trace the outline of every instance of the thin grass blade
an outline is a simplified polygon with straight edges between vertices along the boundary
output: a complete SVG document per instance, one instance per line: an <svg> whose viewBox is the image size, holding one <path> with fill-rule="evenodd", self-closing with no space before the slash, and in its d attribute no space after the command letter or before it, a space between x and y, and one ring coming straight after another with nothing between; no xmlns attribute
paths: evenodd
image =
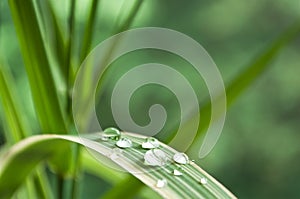
<svg viewBox="0 0 300 199"><path fill-rule="evenodd" d="M34 6L33 1L13 0L9 0L10 9L12 15L20 45L21 50L30 84L34 102L39 121L43 132L49 132L64 133L68 131L64 122L64 116L60 104L57 92L57 88L55 86L55 79L51 70L49 61L37 18L36 12Z"/></svg>

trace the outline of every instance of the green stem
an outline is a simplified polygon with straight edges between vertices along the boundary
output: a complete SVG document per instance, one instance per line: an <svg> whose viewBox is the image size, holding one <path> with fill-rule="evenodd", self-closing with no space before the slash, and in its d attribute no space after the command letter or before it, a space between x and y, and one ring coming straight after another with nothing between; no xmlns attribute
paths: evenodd
<svg viewBox="0 0 300 199"><path fill-rule="evenodd" d="M96 16L98 4L99 0L93 0L91 5L91 9L89 13L90 13L87 24L86 24L84 36L81 52L80 62L82 62L88 53L90 49L92 39L93 35L93 30L96 19Z"/></svg>
<svg viewBox="0 0 300 199"><path fill-rule="evenodd" d="M63 199L64 191L64 180L63 176L62 176L58 174L56 175L57 181L57 198L59 199Z"/></svg>
<svg viewBox="0 0 300 199"><path fill-rule="evenodd" d="M78 194L78 185L77 180L79 171L81 167L80 161L81 163L80 155L81 151L80 150L80 146L76 144L74 150L74 160L73 165L75 165L75 168L73 170L73 178L71 182L71 191L70 198L72 199L76 199Z"/></svg>
<svg viewBox="0 0 300 199"><path fill-rule="evenodd" d="M40 199L41 198L53 198L53 193L51 192L50 185L49 185L47 177L43 169L43 167L39 167L41 168L37 168L34 174L36 188L39 192Z"/></svg>
<svg viewBox="0 0 300 199"><path fill-rule="evenodd" d="M73 41L75 25L75 12L76 0L71 0L71 4L69 18L68 24L69 26L69 35L67 45L66 62L66 66L68 69L68 73L67 75L68 79L66 83L67 83L67 110L70 116L71 115L72 115L71 96L70 91L72 87L72 83L74 78L74 73L75 69L73 68L72 61L72 53ZM69 120L70 122L70 117Z"/></svg>
<svg viewBox="0 0 300 199"><path fill-rule="evenodd" d="M123 21L122 22L123 14L124 13L120 12L118 17L117 19L116 26L114 34L116 34L123 31L127 30L131 25L139 10L143 2L143 0L136 0L133 5L130 11L128 17ZM126 1L124 1L124 3L122 7L125 5ZM123 9L121 8L121 10L125 10Z"/></svg>
<svg viewBox="0 0 300 199"><path fill-rule="evenodd" d="M101 199L114 199L116 198L129 199L133 198L144 186L144 184L136 178L135 177L130 175L130 176L125 179L114 187L113 190L115 191L110 191L106 194L103 196L101 196Z"/></svg>

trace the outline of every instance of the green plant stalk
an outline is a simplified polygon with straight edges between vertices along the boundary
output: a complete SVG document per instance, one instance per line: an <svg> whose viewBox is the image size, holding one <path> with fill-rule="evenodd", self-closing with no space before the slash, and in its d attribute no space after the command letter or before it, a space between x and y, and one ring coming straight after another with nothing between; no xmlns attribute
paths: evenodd
<svg viewBox="0 0 300 199"><path fill-rule="evenodd" d="M57 92L52 71L51 72L50 62L47 56L47 52L39 25L33 1L13 0L9 0L10 8L18 37L20 42L20 46L24 61L30 85L36 112L43 132L50 132L63 133L68 132L67 129L64 112L62 112L61 106ZM69 170L63 162L59 164L60 168L57 168L60 174ZM65 159L71 157L68 155L63 159L67 162L69 162Z"/></svg>
<svg viewBox="0 0 300 199"><path fill-rule="evenodd" d="M68 68L68 72L67 77L68 77L67 84L67 111L69 120L71 120L70 116L72 115L72 109L71 100L72 96L71 96L70 92L72 88L74 76L75 75L74 73L75 69L72 67L74 67L72 63L72 55L73 57L72 51L74 39L74 37L75 31L74 33L75 27L75 16L76 0L71 0L71 4L68 22L68 28L69 32L67 44L67 52L66 54L67 58L66 67Z"/></svg>
<svg viewBox="0 0 300 199"><path fill-rule="evenodd" d="M47 177L43 169L43 167L44 165L41 166L36 168L36 170L33 174L34 181L35 187L38 193L40 199L41 198L50 198L50 199L54 198L53 195L52 190L51 192L49 181L48 183Z"/></svg>
<svg viewBox="0 0 300 199"><path fill-rule="evenodd" d="M70 198L73 199L77 198L78 192L78 184L77 180L79 171L80 171L81 165L81 161L80 157L81 153L80 147L77 145L75 145L74 148L74 158L73 165L75 165L75 169L74 167L73 171L71 185L70 193Z"/></svg>
<svg viewBox="0 0 300 199"><path fill-rule="evenodd" d="M19 41L22 54L30 85L37 114L43 132L54 132L58 133L67 132L63 113L59 101L57 91L55 87L54 78L51 70L50 65L37 18L34 7L33 1L13 0L9 0L9 5Z"/></svg>
<svg viewBox="0 0 300 199"><path fill-rule="evenodd" d="M13 144L28 136L28 132L31 132L29 125L25 125L29 122L23 116L23 112L20 107L21 107L20 103L17 99L16 95L14 82L11 74L4 64L0 63L0 98L2 101L6 120L8 125L8 129L5 136L8 138L8 144L12 145ZM37 177L36 184L38 185L36 191L42 196L48 196L52 194L50 192L46 193L47 190L49 190L49 185L45 182L47 182L45 175L44 177L43 174L44 173L37 171L32 174ZM28 180L28 184L32 184L32 182L35 177Z"/></svg>
<svg viewBox="0 0 300 199"><path fill-rule="evenodd" d="M118 15L116 22L114 26L115 26L113 30L113 35L116 34L117 34L128 29L132 23L138 12L143 2L143 0L136 0L131 8L130 12L126 18L122 22L123 12L122 14L123 9L121 7L121 10ZM118 45L119 37L118 39L114 41L109 50L106 54L102 63L101 64L102 66L106 66L107 62L114 51L116 46ZM100 80L98 83L97 89L96 92L97 93L96 96L100 96L100 99L102 94L99 85L102 85L104 88L107 83L105 80ZM93 71L89 71L85 73L87 74L85 75L91 75L90 73ZM106 72L104 67L103 75L105 78L105 74ZM123 7L124 7L126 2L125 0L122 6ZM89 106L88 109L89 109L93 108Z"/></svg>
<svg viewBox="0 0 300 199"><path fill-rule="evenodd" d="M99 197L102 199L109 199L116 198L129 199L133 198L136 194L138 192L143 188L144 184L140 182L137 178L130 176L128 176L128 177L119 183L114 187L115 192L109 192L104 196ZM124 187L126 187L126 194L124 194Z"/></svg>
<svg viewBox="0 0 300 199"><path fill-rule="evenodd" d="M123 24L120 24L121 22L122 13L120 13L117 19L113 33L115 34L120 32L124 30L130 26L140 7L143 1L141 0L136 0L133 5L128 16L127 16L123 22ZM114 42L106 53L104 58L101 64L103 66L105 66L111 55L115 49L116 45L118 45L118 40L115 40ZM89 86L89 82L83 82L83 83L86 89L85 88L85 93L87 93L87 97L84 93L82 97L87 98L94 97L88 94L92 92L88 92L90 88ZM101 96L102 94L99 88L101 87L99 85L105 85L106 83L105 81L101 80L98 83L98 84L96 91L96 96ZM84 108L86 109L85 113L88 115L90 110L93 108L90 103ZM85 76L91 76L92 71L85 71ZM103 68L103 72L105 77L105 68ZM86 126L86 124L80 124L80 126Z"/></svg>
<svg viewBox="0 0 300 199"><path fill-rule="evenodd" d="M41 29L42 32L45 36L49 35L48 38L50 40L46 40L47 44L50 46L51 52L51 53L57 62L59 66L56 68L58 68L62 78L63 78L64 83L66 83L68 79L68 69L69 71L66 61L66 42L67 42L60 23L59 22L58 18L56 16L55 10L52 4L54 2L48 1L37 1L39 17L40 15L43 20L41 20L42 24Z"/></svg>
<svg viewBox="0 0 300 199"><path fill-rule="evenodd" d="M87 55L90 49L93 36L93 29L95 25L96 20L97 8L100 1L101 0L93 0L91 6L88 19L85 28L84 37L82 45L80 60L80 64L82 62Z"/></svg>
<svg viewBox="0 0 300 199"><path fill-rule="evenodd" d="M69 15L68 24L68 31L69 31L67 43L66 64L66 68L68 69L66 77L67 81L66 83L67 85L67 110L69 125L70 127L73 123L72 116L72 98L71 91L73 83L74 76L74 72L72 61L72 55L73 57L72 51L74 39L75 29L75 16L76 0L71 0ZM76 186L76 179L75 175L76 175L77 168L74 169L71 170L73 170L73 174L71 182L71 188L67 190L64 190L63 187L66 187L66 181L62 182L64 183L59 183L59 186L62 186L60 191L62 191L62 195L64 191L68 192L71 197L76 193L73 192L73 188L74 190ZM73 158L77 161L77 157L79 154L79 150L77 146L75 146L75 154L74 152L71 154ZM75 164L76 166L79 164Z"/></svg>
<svg viewBox="0 0 300 199"><path fill-rule="evenodd" d="M116 27L113 34L116 34L126 30L130 27L140 8L143 2L143 0L135 0L135 1L130 11L128 16L126 17L124 21L122 20L123 16L122 10L123 10L121 7L121 12L120 10L119 15L117 18L116 25ZM123 5L122 7L123 7L126 3L126 1L124 1Z"/></svg>
<svg viewBox="0 0 300 199"><path fill-rule="evenodd" d="M13 84L14 82L10 73L2 63L0 63L0 98L2 102L5 115L6 123L9 129L9 131L5 131L5 136L8 140L10 144L12 144L26 137L26 129L28 129L28 125L26 125L26 120L23 116L22 117L23 113L20 109L21 106L15 97L16 96L16 92L15 87Z"/></svg>

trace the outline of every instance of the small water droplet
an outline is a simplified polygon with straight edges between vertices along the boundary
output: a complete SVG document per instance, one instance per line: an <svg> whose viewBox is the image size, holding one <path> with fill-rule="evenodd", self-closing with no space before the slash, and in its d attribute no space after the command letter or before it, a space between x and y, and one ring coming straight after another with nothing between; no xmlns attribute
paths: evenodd
<svg viewBox="0 0 300 199"><path fill-rule="evenodd" d="M158 140L152 137L148 137L150 138L146 138L145 142L142 143L142 148L147 149L151 149L158 148L160 144L159 144Z"/></svg>
<svg viewBox="0 0 300 199"><path fill-rule="evenodd" d="M158 188L162 188L166 186L167 184L167 180L165 179L159 179L158 181L157 179L156 187Z"/></svg>
<svg viewBox="0 0 300 199"><path fill-rule="evenodd" d="M181 176L182 174L183 173L176 169L173 170L173 175L177 176Z"/></svg>
<svg viewBox="0 0 300 199"><path fill-rule="evenodd" d="M116 145L121 148L127 148L132 147L132 141L128 138L122 138L116 142Z"/></svg>
<svg viewBox="0 0 300 199"><path fill-rule="evenodd" d="M103 134L101 138L103 141L107 141L109 139L115 140L119 140L119 139L121 135L120 131L117 129L113 127L109 127L111 128L106 128L103 132Z"/></svg>
<svg viewBox="0 0 300 199"><path fill-rule="evenodd" d="M114 160L122 156L122 152L123 152L121 149L117 148L113 148L111 154L108 156L113 160Z"/></svg>
<svg viewBox="0 0 300 199"><path fill-rule="evenodd" d="M109 138L104 136L102 136L101 139L103 141L108 141Z"/></svg>
<svg viewBox="0 0 300 199"><path fill-rule="evenodd" d="M162 150L158 149L151 149L146 152L144 156L145 164L153 166L162 166L166 164L168 160L167 156L166 155Z"/></svg>
<svg viewBox="0 0 300 199"><path fill-rule="evenodd" d="M203 185L207 184L208 180L207 182L207 178L203 177L200 179L200 183Z"/></svg>
<svg viewBox="0 0 300 199"><path fill-rule="evenodd" d="M181 164L185 164L189 163L189 159L187 155L183 153L176 153L175 155L174 153L173 160L177 163Z"/></svg>

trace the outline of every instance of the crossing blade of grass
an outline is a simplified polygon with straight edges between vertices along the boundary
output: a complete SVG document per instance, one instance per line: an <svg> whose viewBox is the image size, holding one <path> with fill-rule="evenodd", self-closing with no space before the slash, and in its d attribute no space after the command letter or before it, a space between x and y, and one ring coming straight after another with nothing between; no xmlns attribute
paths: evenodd
<svg viewBox="0 0 300 199"><path fill-rule="evenodd" d="M270 65L271 61L276 57L280 50L288 44L297 37L300 36L300 20L285 30L280 36L276 39L255 59L252 62L248 67L234 78L228 86L226 86L227 106L228 107L238 98L240 94L248 88L254 81L258 79L260 75L267 70ZM190 152L194 151L198 147L201 141L202 134L208 126L210 122L210 111L211 105L208 101L201 109L200 113L201 115L201 122L200 127L198 130L197 135L194 141L189 150ZM192 116L186 125L189 125L190 122L194 122L194 118Z"/></svg>
<svg viewBox="0 0 300 199"><path fill-rule="evenodd" d="M85 28L85 32L84 33L82 46L81 53L80 62L82 62L87 55L90 49L93 36L93 29L95 25L97 10L98 5L100 0L92 0L92 1L88 18Z"/></svg>
<svg viewBox="0 0 300 199"><path fill-rule="evenodd" d="M0 99L2 102L6 123L9 130L10 131L5 131L7 135L5 135L8 140L10 144L14 143L26 137L26 133L31 131L27 131L28 129L28 124L25 117L24 118L24 113L21 109L21 107L20 103L17 99L16 94L16 87L14 84L13 78L8 69L8 67L4 66L4 64L0 62Z"/></svg>
<svg viewBox="0 0 300 199"><path fill-rule="evenodd" d="M12 76L9 71L7 66L4 66L4 64L0 63L0 98L2 101L4 111L7 125L8 123L8 131L6 131L6 138L9 138L7 143L11 145L15 143L28 136L28 132L31 132L30 128L27 124L28 120L24 117L25 113L21 109L19 98L16 95L14 82ZM36 187L35 192L37 192L40 197L51 196L50 189L48 188L50 184L47 184L46 178L43 172L38 168L37 171L33 173L33 177L28 180L27 184L32 184L34 180Z"/></svg>
<svg viewBox="0 0 300 199"><path fill-rule="evenodd" d="M56 12L53 5L51 1L37 1L38 7L40 8L38 9L40 15L43 20L43 25L41 29L42 30L47 31L48 38L49 40L47 44L49 45L53 56L57 62L58 64L58 70L59 70L64 81L67 82L68 76L68 70L69 70L68 66L66 62L66 38L64 34L63 33L64 31L62 26L59 20L58 19Z"/></svg>
<svg viewBox="0 0 300 199"><path fill-rule="evenodd" d="M172 173L174 168L178 167L177 163L171 162L172 156L178 152L161 142L159 147L166 155L169 162L165 165L149 172L149 166L145 165L143 161L146 150L139 146L144 141L146 137L130 133L122 132L122 136L132 140L133 144L132 148L123 149L122 155L117 158L112 158L111 160L126 170L153 190L160 194L162 197L175 199L180 198L236 198L230 192L193 162L186 164L180 165L182 176L174 176ZM82 137L63 135L43 135L33 136L22 141L11 148L0 160L0 197L5 198L10 197L14 192L23 182L32 169L41 161L45 159L50 158L64 152L62 149L72 142L80 144L96 152L105 157L113 157L112 155L116 146L116 141L112 140L104 141L98 141L101 133L95 133L87 139ZM156 186L157 181L162 179L167 179L167 185L160 188ZM123 192L119 192L117 199L127 195ZM206 179L207 183L200 183L201 179ZM18 170L18 175L14 175L16 170ZM107 195L106 198L112 198Z"/></svg>
<svg viewBox="0 0 300 199"><path fill-rule="evenodd" d="M143 0L135 0L135 1L132 6L130 12L129 10L129 14L125 17L123 17L124 13L122 11L126 10L124 9L121 8L121 10L117 19L116 26L114 34L116 34L126 30L130 27L140 8L143 2ZM122 6L122 7L126 5L126 1L125 0Z"/></svg>
<svg viewBox="0 0 300 199"><path fill-rule="evenodd" d="M33 1L13 0L9 0L10 9L17 33L24 62L30 84L36 111L43 132L50 132L63 133L68 131L64 122L64 117L61 109L55 84L55 79L53 76L43 40L39 26L33 3Z"/></svg>
<svg viewBox="0 0 300 199"><path fill-rule="evenodd" d="M253 60L252 64L243 71L228 85L226 89L227 97L227 102L230 106L234 101L244 90L250 86L252 82L256 80L268 67L273 59L278 55L279 51L297 37L300 37L300 20L294 24L286 30L256 59Z"/></svg>

